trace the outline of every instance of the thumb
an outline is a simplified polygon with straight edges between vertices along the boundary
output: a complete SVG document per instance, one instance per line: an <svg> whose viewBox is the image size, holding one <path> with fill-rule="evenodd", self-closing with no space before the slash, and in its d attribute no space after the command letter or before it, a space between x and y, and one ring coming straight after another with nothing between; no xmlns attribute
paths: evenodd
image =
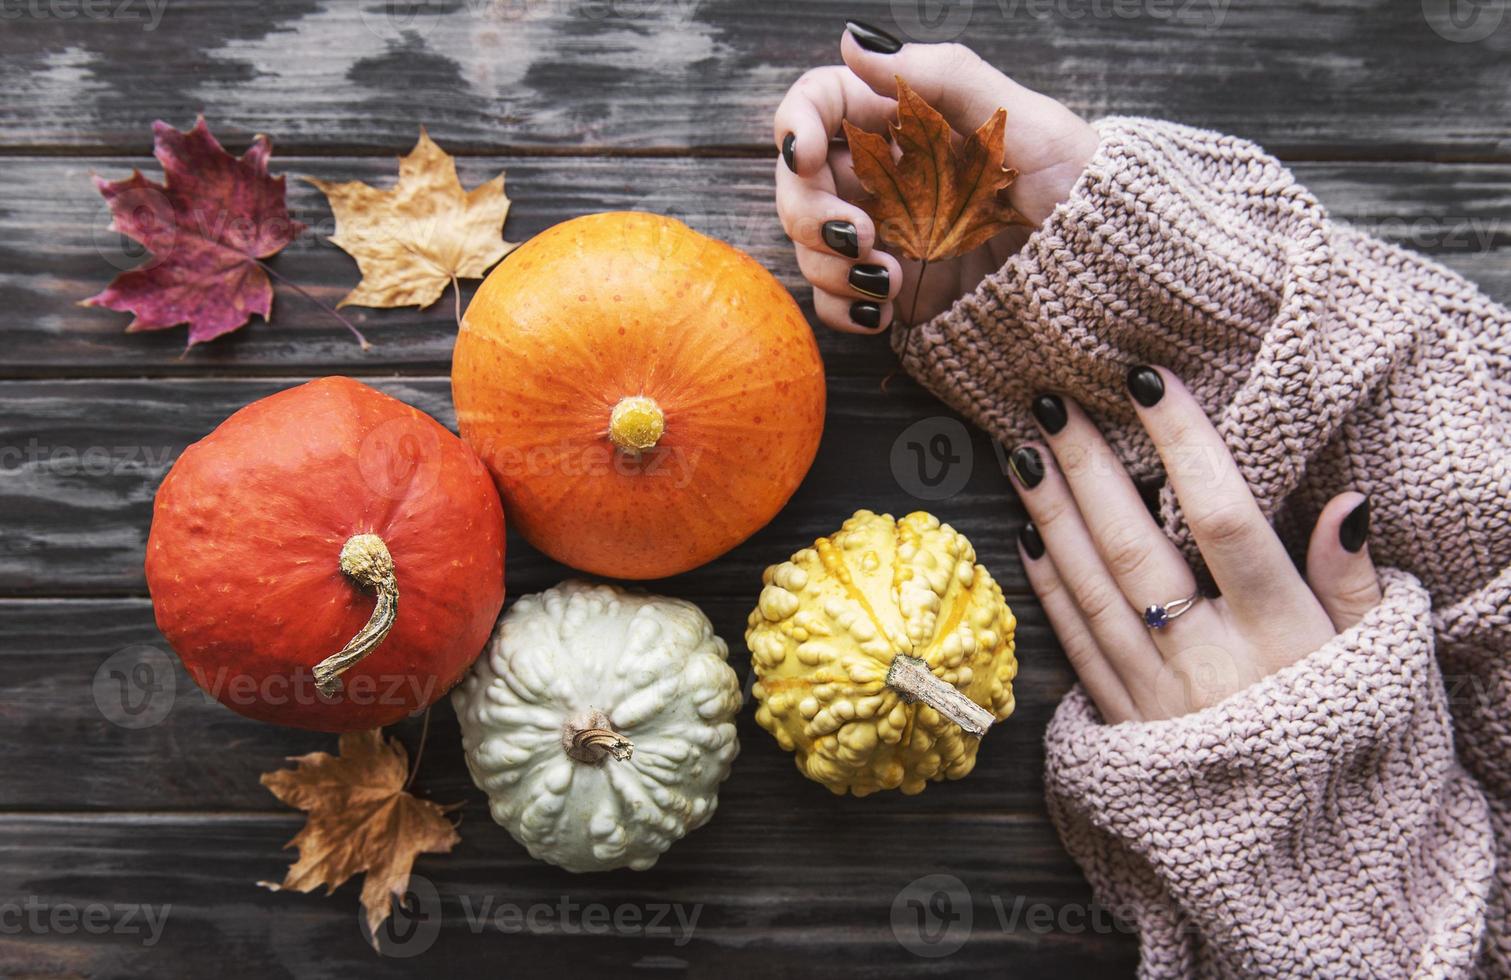
<svg viewBox="0 0 1511 980"><path fill-rule="evenodd" d="M1319 516L1310 539L1306 560L1309 585L1339 632L1356 624L1382 597L1377 575L1368 551L1369 501L1362 493L1348 492L1331 499Z"/></svg>

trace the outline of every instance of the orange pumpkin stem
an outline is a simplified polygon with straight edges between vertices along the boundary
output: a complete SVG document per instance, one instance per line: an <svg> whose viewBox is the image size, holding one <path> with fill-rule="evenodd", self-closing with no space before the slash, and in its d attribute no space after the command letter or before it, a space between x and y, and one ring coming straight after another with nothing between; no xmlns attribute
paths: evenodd
<svg viewBox="0 0 1511 980"><path fill-rule="evenodd" d="M616 447L627 454L637 455L656 446L665 431L665 416L659 405L652 398L637 395L624 397L615 406L611 414L609 426L609 437Z"/></svg>
<svg viewBox="0 0 1511 980"><path fill-rule="evenodd" d="M340 676L379 646L388 635L396 620L399 594L391 555L383 540L375 534L358 534L348 539L341 550L339 562L341 570L358 586L377 595L377 602L368 621L341 650L321 661L313 669L317 690L326 697L332 697L342 689Z"/></svg>
<svg viewBox="0 0 1511 980"><path fill-rule="evenodd" d="M995 721L993 713L977 704L952 685L936 676L925 661L911 656L899 655L892 660L885 683L910 703L919 702L926 704L957 725L968 734L980 739Z"/></svg>

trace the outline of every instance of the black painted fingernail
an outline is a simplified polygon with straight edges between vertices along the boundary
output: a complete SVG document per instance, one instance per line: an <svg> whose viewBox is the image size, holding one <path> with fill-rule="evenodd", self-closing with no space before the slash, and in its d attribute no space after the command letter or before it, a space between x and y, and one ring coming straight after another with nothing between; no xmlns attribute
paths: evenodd
<svg viewBox="0 0 1511 980"><path fill-rule="evenodd" d="M859 243L857 229L853 223L840 220L829 220L822 225L822 236L825 243L830 249L841 255L851 258L857 258L859 254Z"/></svg>
<svg viewBox="0 0 1511 980"><path fill-rule="evenodd" d="M1350 553L1356 553L1360 551L1368 537L1370 517L1369 501L1367 497L1357 505L1345 518L1341 524L1339 533L1341 546Z"/></svg>
<svg viewBox="0 0 1511 980"><path fill-rule="evenodd" d="M850 314L852 321L861 326L874 329L880 325L881 309L877 303L864 301L853 302L850 308Z"/></svg>
<svg viewBox="0 0 1511 980"><path fill-rule="evenodd" d="M1032 522L1027 522L1020 531L1019 538L1022 547L1030 559L1038 560L1044 555L1045 547L1041 537L1036 527Z"/></svg>
<svg viewBox="0 0 1511 980"><path fill-rule="evenodd" d="M1009 458L1009 467L1016 478L1027 488L1035 488L1041 481L1045 472L1041 456L1034 447L1024 446L1014 450Z"/></svg>
<svg viewBox="0 0 1511 980"><path fill-rule="evenodd" d="M1061 398L1053 394L1041 394L1035 398L1031 404L1031 411L1041 427L1050 435L1058 433L1065 425L1068 419L1065 407Z"/></svg>
<svg viewBox="0 0 1511 980"><path fill-rule="evenodd" d="M848 276L849 285L859 293L884 301L889 295L889 273L885 266L873 264L859 264L852 267Z"/></svg>
<svg viewBox="0 0 1511 980"><path fill-rule="evenodd" d="M791 172L796 173L795 156L795 133L788 133L784 138L781 151L783 159L786 165Z"/></svg>
<svg viewBox="0 0 1511 980"><path fill-rule="evenodd" d="M1143 407L1151 407L1159 402L1165 391L1162 379L1158 372L1148 366L1135 366L1128 371L1126 378L1127 387L1135 400Z"/></svg>
<svg viewBox="0 0 1511 980"><path fill-rule="evenodd" d="M865 50L881 54L894 54L902 48L902 43L890 34L875 27L859 21L849 20L845 24L846 29Z"/></svg>

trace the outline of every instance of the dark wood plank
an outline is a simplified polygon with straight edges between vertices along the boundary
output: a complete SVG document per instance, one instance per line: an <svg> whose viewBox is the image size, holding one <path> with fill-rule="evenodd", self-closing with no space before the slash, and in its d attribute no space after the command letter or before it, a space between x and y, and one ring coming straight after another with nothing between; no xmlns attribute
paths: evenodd
<svg viewBox="0 0 1511 980"><path fill-rule="evenodd" d="M77 380L0 382L0 453L0 507L8 527L0 542L0 595L146 594L142 566L154 491L178 454L244 405L304 379L178 379L170 380ZM971 431L913 383L902 380L883 393L878 376L864 379L830 378L827 430L813 469L790 503L771 525L718 561L664 583L669 591L704 595L755 596L763 568L839 527L842 520L861 507L898 514L929 508L958 527L975 542L983 561L1011 592L1026 589L1012 537L1023 517L1007 481L1003 451L978 431ZM426 411L455 429L447 378L373 379L374 386ZM510 534L507 582L515 594L543 589L569 574ZM934 488L921 481L913 443L927 453L934 433L943 433L951 446L948 462L930 458L924 465Z"/></svg>
<svg viewBox="0 0 1511 980"><path fill-rule="evenodd" d="M299 823L287 817L145 815L0 817L0 879L10 884L6 900L44 923L0 938L0 958L15 975L117 976L128 975L311 977L496 974L505 962L509 977L623 976L630 970L695 977L904 976L1034 977L1131 975L1136 955L1132 939L1108 918L1088 916L1088 893L1041 824L981 813L892 818L879 836L820 806L758 813L743 821L722 811L648 871L573 876L531 860L497 828L470 819L453 854L419 858L412 904L429 928L412 927L413 945L399 951L419 958L379 958L367 945L358 925L356 887L350 883L332 896L269 893L253 883L280 877L292 855L279 852ZM929 875L952 875L962 887L950 907L949 955L917 955L949 950L918 942L916 911L906 905L933 895ZM655 934L629 928L607 935L582 934L590 903L650 922L660 908L673 909ZM90 910L121 932L101 936L47 925L55 909ZM519 916L538 904L532 928L520 934L507 909ZM161 928L152 945L144 905Z"/></svg>
<svg viewBox="0 0 1511 980"><path fill-rule="evenodd" d="M348 309L378 346L364 355L341 326L302 297L280 287L271 324L257 320L239 332L182 356L185 329L126 335L127 315L75 305L104 286L120 267L136 265L141 253L108 229L109 216L88 178L91 172L121 177L139 160L0 159L0 182L8 191L0 201L0 307L8 312L0 377L332 373L445 373L456 331L449 296L428 311ZM468 186L506 169L514 206L505 231L518 241L578 214L613 209L641 209L670 214L750 252L808 304L810 292L801 279L772 205L772 166L767 160L573 160L493 157L463 160L460 169ZM1438 258L1502 301L1511 301L1511 165L1353 164L1297 164L1295 170L1338 218ZM359 279L354 263L326 240L333 224L322 196L303 181L290 182L290 206L312 231L274 261L281 272L333 304ZM879 380L896 362L884 341L818 329L830 375ZM301 160L281 160L285 173L334 179L359 178L380 184L392 180L396 165L389 159Z"/></svg>
<svg viewBox="0 0 1511 980"><path fill-rule="evenodd" d="M0 687L8 692L8 707L0 713L0 743L7 745L5 808L33 810L280 811L284 808L258 784L258 774L279 766L285 757L335 747L335 736L264 725L241 718L197 688L154 626L150 605L146 599L80 600L0 600ZM1015 715L987 737L976 771L966 780L931 787L917 798L891 794L866 800L831 801L829 792L804 779L768 734L755 725L749 705L740 717L741 757L722 797L724 811L761 813L772 799L784 799L881 832L888 815L964 812L1016 814L1042 819L1042 736L1052 711L1073 678L1034 600L1015 597L1010 601L1020 621L1017 638L1020 667ZM439 800L468 802L468 821L490 819L461 759L459 730L448 700L434 708L420 785ZM743 640L744 625L758 589L745 596L714 597L678 592L701 606L730 645L730 661L749 693L749 655ZM420 722L411 720L393 730L415 749Z"/></svg>
<svg viewBox="0 0 1511 980"><path fill-rule="evenodd" d="M286 288L279 288L271 323L256 319L240 332L183 356L185 329L126 335L130 315L75 305L101 289L119 269L139 264L141 248L108 229L111 218L88 175L124 176L135 160L0 159L0 176L13 190L0 204L0 304L19 314L6 322L8 351L0 370L5 375L282 373L323 364L348 373L448 371L456 329L450 295L428 310L345 310L377 346L364 355L343 327L322 310ZM642 210L671 215L749 252L805 299L807 295L773 206L772 163L758 160L622 160L493 157L460 161L461 180L470 187L506 171L506 189L514 201L504 232L515 242L577 215L612 210ZM361 278L352 259L328 241L335 225L323 195L303 180L289 180L290 211L310 230L273 261L280 272L334 306ZM329 179L361 179L379 186L391 186L398 170L394 159L295 159L276 161L280 173ZM835 368L883 376L895 362L884 340L821 338ZM477 284L463 284L469 299Z"/></svg>
<svg viewBox="0 0 1511 980"><path fill-rule="evenodd" d="M49 11L78 3L16 5L0 35L0 143L62 152L145 149L154 117L185 124L203 110L228 134L267 131L288 148L388 152L407 145L421 122L454 148L486 153L505 147L606 151L770 146L769 117L785 89L805 67L835 62L842 21L857 16L920 41L959 37L1025 82L1092 116L1116 112L1172 118L1259 138L1295 154L1507 157L1511 122L1495 107L1511 92L1511 25L1476 42L1456 43L1433 29L1419 4L1390 1L1273 0L1263 4L1212 0L1101 2L1086 0L998 0L949 6L860 0L748 4L730 0L538 3L532 0L358 3L127 0L111 0L105 16L63 18Z"/></svg>

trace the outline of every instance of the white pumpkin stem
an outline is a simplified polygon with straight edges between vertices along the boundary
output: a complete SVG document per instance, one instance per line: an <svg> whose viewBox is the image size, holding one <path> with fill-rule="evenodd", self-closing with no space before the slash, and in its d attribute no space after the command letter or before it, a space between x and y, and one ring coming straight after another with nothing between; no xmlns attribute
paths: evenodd
<svg viewBox="0 0 1511 980"><path fill-rule="evenodd" d="M342 689L340 676L379 646L388 635L396 620L399 595L391 554L381 538L373 534L358 534L348 539L341 550L339 562L342 572L361 588L376 594L377 600L370 619L341 650L324 659L313 668L317 689L323 696L332 697Z"/></svg>
<svg viewBox="0 0 1511 980"><path fill-rule="evenodd" d="M633 756L633 743L615 730L606 714L599 709L592 709L585 717L568 722L563 730L562 743L564 751L570 758L594 766L610 756L619 761L627 761Z"/></svg>
<svg viewBox="0 0 1511 980"><path fill-rule="evenodd" d="M608 430L609 438L618 449L627 454L634 456L654 448L666 430L664 412L653 398L637 395L622 398L612 410Z"/></svg>
<svg viewBox="0 0 1511 980"><path fill-rule="evenodd" d="M994 714L977 704L952 685L942 680L933 673L925 661L911 656L900 655L893 657L885 683L910 703L921 702L933 708L967 733L978 738L982 737L995 721Z"/></svg>

